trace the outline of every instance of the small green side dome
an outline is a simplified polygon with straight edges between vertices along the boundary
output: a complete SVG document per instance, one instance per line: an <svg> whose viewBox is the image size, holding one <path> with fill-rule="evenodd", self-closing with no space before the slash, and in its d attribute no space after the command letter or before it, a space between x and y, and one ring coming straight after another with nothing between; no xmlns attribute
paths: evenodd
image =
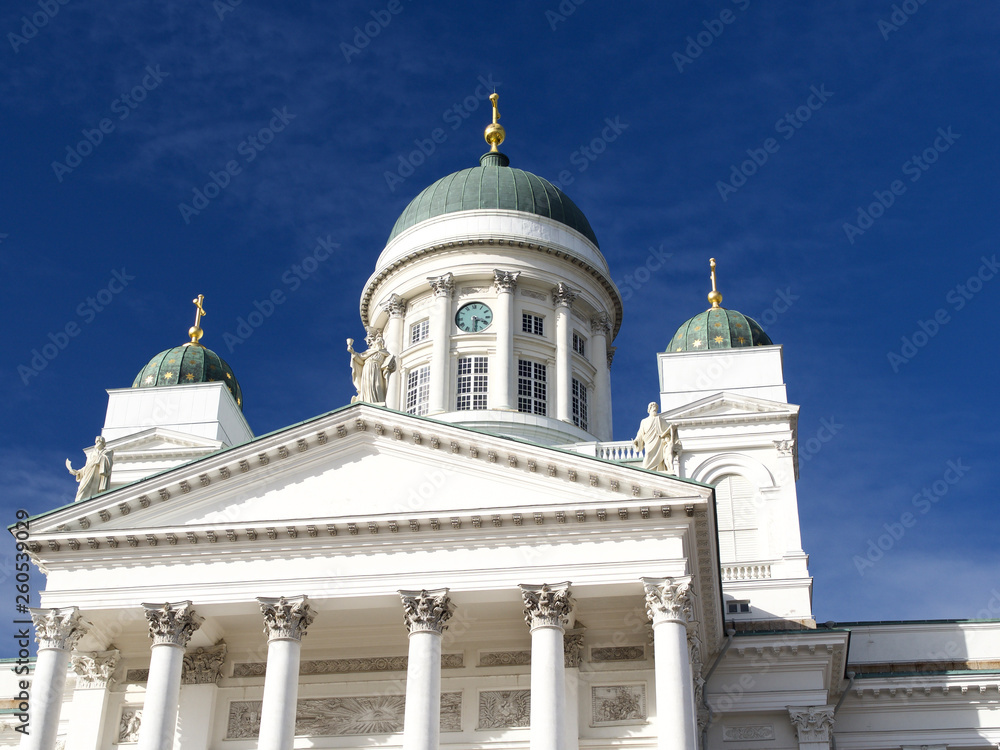
<svg viewBox="0 0 1000 750"><path fill-rule="evenodd" d="M697 351L773 345L772 341L757 322L737 311L713 307L693 317L680 326L666 348L668 352L689 351Z"/></svg>
<svg viewBox="0 0 1000 750"><path fill-rule="evenodd" d="M509 159L503 153L486 153L480 160L480 166L462 170L446 176L433 183L416 196L398 218L389 237L389 242L408 229L430 218L454 212L485 209L501 209L527 212L555 220L581 233L598 248L598 241L585 215L561 190L548 181L531 173L509 166Z"/></svg>
<svg viewBox="0 0 1000 750"><path fill-rule="evenodd" d="M231 367L213 351L199 344L188 343L162 352L153 357L139 373L132 384L132 388L140 388L212 382L224 382L242 411L242 396L241 389Z"/></svg>

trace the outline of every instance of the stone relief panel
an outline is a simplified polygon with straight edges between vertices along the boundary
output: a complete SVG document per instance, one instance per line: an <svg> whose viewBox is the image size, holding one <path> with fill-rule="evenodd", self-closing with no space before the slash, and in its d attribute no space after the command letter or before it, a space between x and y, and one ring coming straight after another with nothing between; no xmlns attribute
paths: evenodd
<svg viewBox="0 0 1000 750"><path fill-rule="evenodd" d="M300 674L335 674L365 672L407 671L408 656L391 656L389 657L368 657L302 661L300 665ZM257 677L266 675L266 662L254 662L252 663L238 663L234 665L233 677ZM464 667L464 653L442 654L441 666L445 669Z"/></svg>
<svg viewBox="0 0 1000 750"><path fill-rule="evenodd" d="M118 734L116 741L118 744L138 742L142 716L142 705L126 705L122 707L120 716Z"/></svg>
<svg viewBox="0 0 1000 750"><path fill-rule="evenodd" d="M126 677L125 681L128 683L141 683L149 681L148 680L149 669L129 669L126 673Z"/></svg>
<svg viewBox="0 0 1000 750"><path fill-rule="evenodd" d="M610 686L592 686L593 726L628 723L642 723L646 721L647 715L645 685L614 685Z"/></svg>
<svg viewBox="0 0 1000 750"><path fill-rule="evenodd" d="M480 654L479 663L480 668L481 667L519 665L530 665L531 661L531 653L528 649L523 651L484 652Z"/></svg>
<svg viewBox="0 0 1000 750"><path fill-rule="evenodd" d="M479 693L479 729L528 727L530 723L530 689L516 690L484 691Z"/></svg>
<svg viewBox="0 0 1000 750"><path fill-rule="evenodd" d="M590 660L594 662L635 661L643 661L646 659L644 646L624 646L620 647L591 647Z"/></svg>
<svg viewBox="0 0 1000 750"><path fill-rule="evenodd" d="M725 726L723 729L723 741L730 741L775 740L775 734L773 725L758 725L754 726Z"/></svg>
<svg viewBox="0 0 1000 750"><path fill-rule="evenodd" d="M295 731L296 736L322 737L396 733L402 731L405 699L403 695L340 697L305 699L297 700ZM230 703L229 718L226 739L256 739L259 733L262 701L234 701ZM461 732L461 692L450 692L441 695L441 732Z"/></svg>

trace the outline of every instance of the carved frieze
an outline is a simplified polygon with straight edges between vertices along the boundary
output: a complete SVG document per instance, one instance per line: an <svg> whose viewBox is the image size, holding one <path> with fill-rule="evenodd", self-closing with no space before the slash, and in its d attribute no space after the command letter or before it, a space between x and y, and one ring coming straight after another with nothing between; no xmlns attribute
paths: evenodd
<svg viewBox="0 0 1000 750"><path fill-rule="evenodd" d="M530 689L516 690L484 691L479 693L479 718L478 729L484 729L526 727L530 726Z"/></svg>
<svg viewBox="0 0 1000 750"><path fill-rule="evenodd" d="M593 725L598 725L642 723L647 719L645 685L613 685L611 686L592 686Z"/></svg>
<svg viewBox="0 0 1000 750"><path fill-rule="evenodd" d="M124 705L122 709L119 722L117 741L118 744L138 742L142 716L142 705Z"/></svg>
<svg viewBox="0 0 1000 750"><path fill-rule="evenodd" d="M736 741L775 740L775 733L773 725L754 725L750 726L723 726L723 741Z"/></svg>
<svg viewBox="0 0 1000 750"><path fill-rule="evenodd" d="M403 727L405 697L401 695L380 695L372 696L298 699L296 710L295 735L312 737L384 734L400 732ZM259 732L262 701L232 701L230 705L226 739L256 739ZM461 692L441 694L441 718L440 727L442 732L461 732Z"/></svg>
<svg viewBox="0 0 1000 750"><path fill-rule="evenodd" d="M300 674L340 674L349 673L406 671L408 663L408 656L381 656L379 657L367 657L315 660L305 660L300 663ZM266 663L262 662L234 664L233 677L255 677L264 676L266 672ZM458 668L464 667L464 656L461 652L452 654L442 654L441 665L443 669Z"/></svg>
<svg viewBox="0 0 1000 750"><path fill-rule="evenodd" d="M530 650L520 650L518 651L484 652L480 654L479 663L479 667L506 666L513 666L530 665L531 661L531 654Z"/></svg>
<svg viewBox="0 0 1000 750"><path fill-rule="evenodd" d="M636 661L641 661L645 660L645 650L643 646L623 646L619 647L593 647L590 651L590 661L595 662Z"/></svg>

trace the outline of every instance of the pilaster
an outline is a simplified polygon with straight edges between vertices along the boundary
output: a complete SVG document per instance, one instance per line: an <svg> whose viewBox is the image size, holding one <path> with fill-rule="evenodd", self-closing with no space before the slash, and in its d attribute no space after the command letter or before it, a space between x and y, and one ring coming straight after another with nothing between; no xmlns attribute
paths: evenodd
<svg viewBox="0 0 1000 750"><path fill-rule="evenodd" d="M799 750L829 750L834 720L834 706L807 706L803 707L789 706L788 710L791 723L796 732Z"/></svg>
<svg viewBox="0 0 1000 750"><path fill-rule="evenodd" d="M103 729L108 708L109 688L115 681L114 674L120 662L120 653L117 649L99 652L74 653L71 658L71 666L77 676L76 685L73 697L66 750L91 750L104 745Z"/></svg>

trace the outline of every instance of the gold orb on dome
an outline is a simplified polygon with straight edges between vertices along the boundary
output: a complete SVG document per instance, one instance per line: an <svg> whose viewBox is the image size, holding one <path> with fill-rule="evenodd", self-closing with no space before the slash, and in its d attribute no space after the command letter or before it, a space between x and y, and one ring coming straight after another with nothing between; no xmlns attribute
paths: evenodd
<svg viewBox="0 0 1000 750"><path fill-rule="evenodd" d="M191 339L191 343L196 343L200 341L204 334L204 332L202 328L198 326L193 326L189 329L188 334Z"/></svg>
<svg viewBox="0 0 1000 750"><path fill-rule="evenodd" d="M721 293L715 290L714 290L708 294L708 300L712 305L714 307L719 307L721 304L723 298Z"/></svg>

